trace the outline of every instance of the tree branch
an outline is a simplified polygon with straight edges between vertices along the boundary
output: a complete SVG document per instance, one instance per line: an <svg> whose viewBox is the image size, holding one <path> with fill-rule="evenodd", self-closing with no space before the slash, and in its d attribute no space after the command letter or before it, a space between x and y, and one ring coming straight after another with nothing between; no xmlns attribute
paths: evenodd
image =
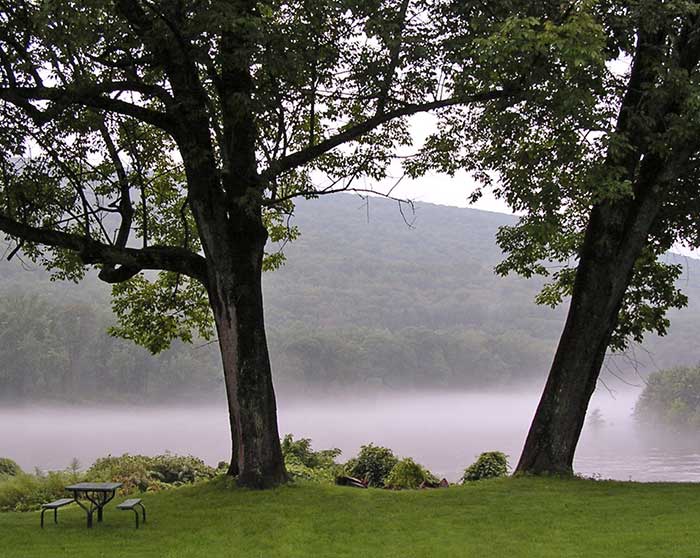
<svg viewBox="0 0 700 558"><path fill-rule="evenodd" d="M206 285L207 281L205 258L184 248L169 246L154 246L142 249L115 246L102 243L84 236L51 229L35 227L19 222L0 214L0 230L13 237L37 244L69 250L76 253L84 264L103 264L107 266L121 266L115 269L104 269L99 278L108 283L115 283L127 280L143 270L163 270L183 274L196 279Z"/></svg>
<svg viewBox="0 0 700 558"><path fill-rule="evenodd" d="M114 244L119 247L125 247L129 239L134 212L130 196L130 186L126 170L119 156L118 149L111 137L104 119L99 122L99 128L116 172L120 191L118 210L121 220L116 239Z"/></svg>
<svg viewBox="0 0 700 558"><path fill-rule="evenodd" d="M458 97L417 104L408 104L398 109L375 115L360 123L353 125L321 142L274 161L261 175L264 180L270 180L283 173L308 163L336 147L354 140L369 132L379 126L394 119L451 106L501 99L516 94L515 90L503 89L478 93L464 97Z"/></svg>
<svg viewBox="0 0 700 558"><path fill-rule="evenodd" d="M46 122L53 118L66 107L72 105L81 105L129 116L174 134L177 124L165 113L143 107L119 99L103 96L107 93L127 90L143 93L142 84L127 82L109 82L107 83L80 87L76 86L68 88L48 87L10 87L0 88L0 100L5 100L23 109L36 121L40 123ZM42 110L31 105L31 101L53 101L58 105L51 110Z"/></svg>

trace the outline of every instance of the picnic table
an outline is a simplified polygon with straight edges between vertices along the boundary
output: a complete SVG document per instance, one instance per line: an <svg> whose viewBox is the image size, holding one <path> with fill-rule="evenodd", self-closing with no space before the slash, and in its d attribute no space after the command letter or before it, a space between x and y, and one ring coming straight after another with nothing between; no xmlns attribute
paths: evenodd
<svg viewBox="0 0 700 558"><path fill-rule="evenodd" d="M66 491L72 492L76 503L87 513L87 527L91 528L93 524L93 514L97 510L97 521L102 523L103 515L103 509L107 503L111 501L115 496L116 490L122 486L122 483L116 482L101 483L101 482L83 482L65 487Z"/></svg>

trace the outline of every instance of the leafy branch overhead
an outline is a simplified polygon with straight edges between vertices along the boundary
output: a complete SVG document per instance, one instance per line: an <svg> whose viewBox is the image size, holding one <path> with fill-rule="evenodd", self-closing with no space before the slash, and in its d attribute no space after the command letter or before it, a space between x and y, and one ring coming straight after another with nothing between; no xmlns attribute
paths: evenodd
<svg viewBox="0 0 700 558"><path fill-rule="evenodd" d="M523 76L495 74L485 70L484 61L446 56L457 43L475 53L492 32L489 13L480 14L483 23L467 37L448 23L452 3L421 0L306 0L302 2L152 2L141 0L36 3L24 0L0 3L0 229L17 242L16 251L52 270L55 278L81 280L88 265L98 267L100 279L114 284L114 308L120 323L112 332L161 351L173 338L190 339L192 330L207 336L212 330L211 316L205 309L211 265L220 252L202 244L203 227L220 227L235 237L245 235L236 216L260 214L273 246L266 258L265 268L281 266L284 254L277 247L297 237L298 231L289 224L294 198L354 189L357 178L385 179L398 147L412 143L407 120L414 114L435 110L515 102ZM163 342L154 343L151 323L162 327ZM148 269L158 274L138 275Z"/></svg>

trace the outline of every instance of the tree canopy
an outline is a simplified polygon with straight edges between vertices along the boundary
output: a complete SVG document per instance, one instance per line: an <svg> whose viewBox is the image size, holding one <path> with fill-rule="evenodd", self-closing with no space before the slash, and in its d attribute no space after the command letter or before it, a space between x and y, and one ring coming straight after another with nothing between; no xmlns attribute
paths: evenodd
<svg viewBox="0 0 700 558"><path fill-rule="evenodd" d="M114 332L159 352L174 338L189 340L193 329L205 337L217 332L227 389L233 444L231 471L247 486L270 486L286 480L276 427L276 406L264 326L260 272L280 262L280 255L263 256L267 239L279 240L296 235L284 222L293 198L348 189L358 177L383 178L398 146L411 143L406 118L419 112L500 101L500 107L516 101L523 81L493 72L483 44L500 28L506 8L528 11L528 2L469 7L462 16L471 23L468 34L452 20L461 3L414 0L306 0L302 2L116 0L37 2L0 2L0 147L0 229L17 241L17 250L54 271L57 278L80 280L86 266L98 266L100 279L114 284L114 308L121 322ZM547 2L540 16L559 12L557 2Z"/></svg>
<svg viewBox="0 0 700 558"><path fill-rule="evenodd" d="M496 192L525 215L518 226L501 230L499 240L509 254L500 272L546 273L542 258L566 263L539 299L552 304L572 293L575 308L598 316L600 337L591 343L590 370L599 369L606 346L623 347L628 337L640 338L644 330L666 331L665 309L686 302L673 283L680 270L657 259L675 240L698 241L694 218L698 193L683 186L696 184L698 16L696 1L473 2L410 0L305 0L301 2L195 0L37 1L0 2L0 229L17 241L15 250L51 269L56 278L80 280L86 266L98 266L100 279L114 285L114 307L120 324L112 331L158 352L175 339L217 336L223 364L233 440L231 471L247 486L267 487L286 480L276 427L276 408L263 315L261 272L282 262L280 253L265 254L266 241L292 240L298 232L287 224L294 199L353 189L358 178L385 179L400 147L412 144L408 117L427 110L439 113L438 131L404 167L413 176L435 167L451 172L465 167L487 186L497 177ZM621 81L609 67L622 56L632 56L632 72ZM588 298L588 310L577 304L576 291L611 295L608 300ZM587 352L584 344L556 354ZM566 262L579 257L576 273ZM555 411L571 418L564 404Z"/></svg>
<svg viewBox="0 0 700 558"><path fill-rule="evenodd" d="M640 341L645 331L667 332L666 309L686 305L687 299L674 285L681 268L659 259L676 241L698 247L698 189L697 162L700 151L699 117L700 5L696 2L639 1L589 4L601 41L588 52L599 61L598 72L585 72L595 79L582 95L572 91L561 97L556 91L567 90L567 82L544 89L543 101L522 107L514 106L493 116L492 134L507 138L505 151L492 140L477 148L478 162L498 171L501 182L498 192L525 214L518 227L502 230L498 240L509 255L499 268L502 273L513 270L523 274L548 273L540 261L545 258L564 263L540 296L540 302L558 304L564 296L572 295L567 318L544 391L517 467L517 472L570 474L585 414L608 348L623 349L630 337ZM630 57L629 69L619 80L610 67L622 54ZM581 51L574 49L573 68L581 67Z"/></svg>
<svg viewBox="0 0 700 558"><path fill-rule="evenodd" d="M101 266L100 278L116 284L114 308L122 324L113 331L158 353L174 338L189 339L193 329L206 338L214 331L203 281L206 274L202 252L182 150L210 150L220 181L230 180L246 141L250 168L258 172L256 198L272 241L294 238L296 230L285 225L293 197L351 188L359 175L383 179L398 146L411 143L407 117L418 112L494 99L509 101L523 76L493 72L490 52L483 49L513 3L461 13L459 23L469 22L469 28L455 26L452 2L309 0L295 3L193 2L15 2L3 8L1 87L3 205L0 209L2 230L21 240L21 251L52 270L56 278L81 279L86 264ZM181 109L208 121L200 139L178 116ZM277 267L284 256L278 251L267 256L266 266ZM246 132L236 120L243 111L249 113ZM135 277L140 270L158 270L157 275ZM230 192L222 185L222 201ZM250 70L235 69L240 62Z"/></svg>

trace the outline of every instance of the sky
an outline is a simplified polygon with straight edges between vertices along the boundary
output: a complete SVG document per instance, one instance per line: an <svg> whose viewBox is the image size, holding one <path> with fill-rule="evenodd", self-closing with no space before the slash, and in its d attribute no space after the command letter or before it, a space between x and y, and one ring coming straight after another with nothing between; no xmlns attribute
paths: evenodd
<svg viewBox="0 0 700 558"><path fill-rule="evenodd" d="M418 179L412 179L406 176L396 185L402 174L400 163L392 166L392 177L378 184L372 181L360 181L354 184L359 188L372 189L386 194L391 189L391 194L397 198L420 202L460 207L471 207L477 209L509 214L514 214L506 204L489 193L485 193L479 201L473 204L469 204L468 199L476 186L476 182L465 172L458 173L454 177L439 173L430 173ZM414 153L421 147L425 139L436 127L436 117L432 114L418 114L411 119L411 132L414 144L409 149L399 150L399 155L403 156Z"/></svg>

